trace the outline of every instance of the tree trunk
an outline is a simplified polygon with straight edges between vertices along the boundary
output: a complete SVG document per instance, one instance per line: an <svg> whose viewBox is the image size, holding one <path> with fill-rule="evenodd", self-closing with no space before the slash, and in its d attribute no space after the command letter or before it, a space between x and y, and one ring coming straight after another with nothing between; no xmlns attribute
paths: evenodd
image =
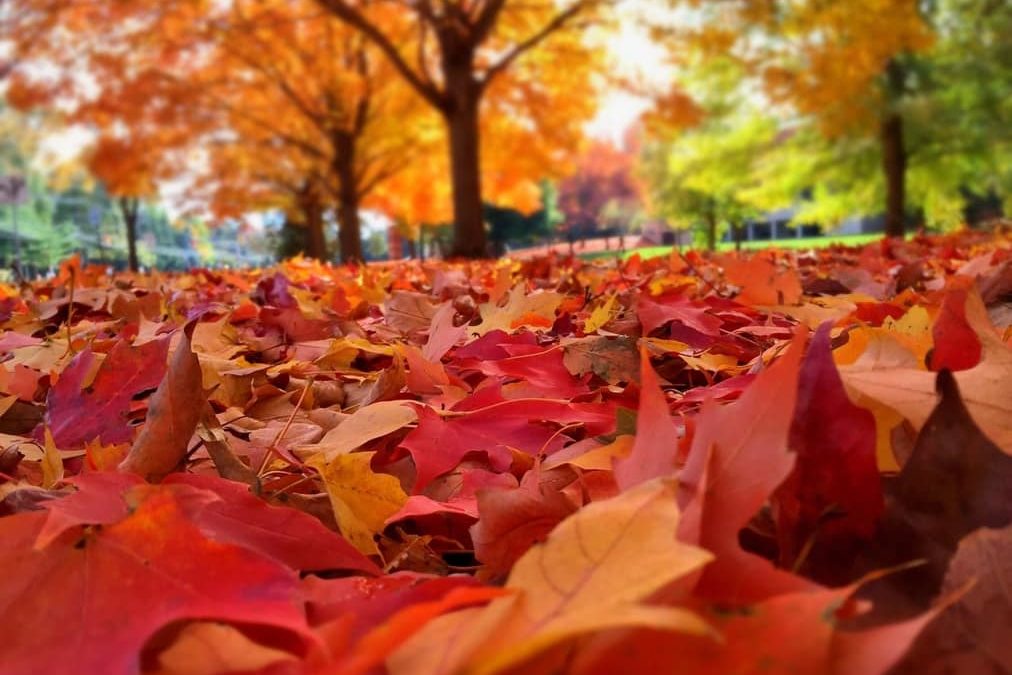
<svg viewBox="0 0 1012 675"><path fill-rule="evenodd" d="M340 259L342 263L358 262L363 260L359 206L359 191L355 171L355 139L350 132L338 133L334 141L335 154L334 159L334 168L338 181L338 232L340 251Z"/></svg>
<svg viewBox="0 0 1012 675"><path fill-rule="evenodd" d="M454 238L451 254L456 257L473 258L487 257L487 241L483 217L480 164L479 114L481 90L474 81L470 66L465 69L453 68L446 69L448 90L452 93L452 103L444 113L449 137L454 226L453 230Z"/></svg>
<svg viewBox="0 0 1012 675"><path fill-rule="evenodd" d="M886 188L885 233L888 237L903 237L905 233L905 180L907 157L904 139L903 118L899 113L894 112L889 114L882 120L881 129L882 164Z"/></svg>
<svg viewBox="0 0 1012 675"><path fill-rule="evenodd" d="M706 214L706 223L707 229L706 233L707 237L707 247L709 251L716 251L717 226L717 222L715 214L711 212Z"/></svg>
<svg viewBox="0 0 1012 675"><path fill-rule="evenodd" d="M322 206L315 197L304 200L303 207L306 226L306 249L305 254L309 257L322 261L327 261L326 239L324 229L324 215Z"/></svg>
<svg viewBox="0 0 1012 675"><path fill-rule="evenodd" d="M904 136L904 121L897 105L904 95L906 88L906 73L902 63L894 58L888 62L885 72L889 108L882 119L880 129L880 141L882 153L882 165L886 188L885 235L891 237L901 237L905 235L906 188L905 183L907 164L907 153Z"/></svg>
<svg viewBox="0 0 1012 675"><path fill-rule="evenodd" d="M741 248L743 236L743 229L740 225L735 223L731 223L732 232L735 244L735 250L739 252L741 251Z"/></svg>
<svg viewBox="0 0 1012 675"><path fill-rule="evenodd" d="M121 197L118 202L125 225L128 250L128 264L130 271L135 272L139 270L139 264L137 250L137 224L140 200L137 198L125 197Z"/></svg>

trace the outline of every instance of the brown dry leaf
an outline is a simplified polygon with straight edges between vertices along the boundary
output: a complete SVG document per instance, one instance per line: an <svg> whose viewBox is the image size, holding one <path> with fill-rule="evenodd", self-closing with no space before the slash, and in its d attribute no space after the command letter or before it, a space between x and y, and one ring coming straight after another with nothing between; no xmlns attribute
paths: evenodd
<svg viewBox="0 0 1012 675"><path fill-rule="evenodd" d="M429 327L437 309L429 295L410 291L394 291L384 304L384 313L387 324L404 334L408 334L423 330Z"/></svg>
<svg viewBox="0 0 1012 675"><path fill-rule="evenodd" d="M413 675L461 672L487 675L518 666L546 649L579 635L612 628L635 626L700 634L709 633L709 626L694 613L680 608L645 605L644 601L672 581L702 567L713 557L702 549L675 541L678 515L672 482L656 478L609 500L591 503L560 524L543 544L531 549L516 563L505 587L516 593L477 610L468 610L436 619L395 653L388 663L392 675Z"/></svg>
<svg viewBox="0 0 1012 675"><path fill-rule="evenodd" d="M120 465L120 470L134 472L150 480L160 478L172 471L186 455L189 441L195 430L203 409L202 374L198 358L191 348L190 339L194 324L190 323L185 329L170 363L167 373L150 401L148 416L142 432L136 440L126 458Z"/></svg>
<svg viewBox="0 0 1012 675"><path fill-rule="evenodd" d="M577 377L592 372L610 384L616 384L639 380L639 353L634 339L626 337L588 337L565 342L563 346L564 353L563 362L568 371Z"/></svg>
<svg viewBox="0 0 1012 675"><path fill-rule="evenodd" d="M894 675L943 675L947 673L1012 673L1012 643L1009 639L1009 628L1012 624L1012 526L997 530L981 529L963 539L949 567L942 589L942 597L966 589L968 584L973 584L959 601L942 612L922 633Z"/></svg>

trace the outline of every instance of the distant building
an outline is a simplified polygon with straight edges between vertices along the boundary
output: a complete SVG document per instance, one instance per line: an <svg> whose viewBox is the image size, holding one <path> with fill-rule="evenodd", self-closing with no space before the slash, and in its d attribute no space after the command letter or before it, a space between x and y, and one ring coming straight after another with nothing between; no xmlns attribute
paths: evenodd
<svg viewBox="0 0 1012 675"><path fill-rule="evenodd" d="M793 206L765 213L759 218L748 221L743 230L743 241L766 241L775 239L817 237L825 234L846 235L875 233L884 231L884 220L882 216L857 216L846 219L834 228L824 228L818 224L808 224L793 226L788 224L794 216L796 210ZM729 231L724 236L724 241L733 241L733 233Z"/></svg>

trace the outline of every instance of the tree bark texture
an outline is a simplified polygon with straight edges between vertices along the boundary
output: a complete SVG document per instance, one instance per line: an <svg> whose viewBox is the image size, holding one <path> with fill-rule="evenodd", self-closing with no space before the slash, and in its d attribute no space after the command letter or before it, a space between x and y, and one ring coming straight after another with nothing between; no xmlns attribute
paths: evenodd
<svg viewBox="0 0 1012 675"><path fill-rule="evenodd" d="M341 262L348 263L363 260L359 206L359 192L355 168L355 138L349 133L339 134L335 141L334 169L338 180L338 204L337 208L338 224L338 234Z"/></svg>
<svg viewBox="0 0 1012 675"><path fill-rule="evenodd" d="M303 209L306 226L306 256L325 262L328 256L324 228L324 214L322 206L315 196L309 196L303 200Z"/></svg>
<svg viewBox="0 0 1012 675"><path fill-rule="evenodd" d="M128 250L128 261L129 269L135 272L139 270L139 263L137 249L137 225L140 201L138 198L128 197L121 197L119 200L119 205L125 225Z"/></svg>
<svg viewBox="0 0 1012 675"><path fill-rule="evenodd" d="M716 216L712 211L706 214L706 225L707 247L709 251L716 251L717 227L717 221Z"/></svg>
<svg viewBox="0 0 1012 675"><path fill-rule="evenodd" d="M469 64L464 68L447 68L447 83L453 99L444 113L449 136L454 229L454 242L451 255L455 257L480 258L488 255L482 205L480 151L479 114L481 95L481 88L473 79L471 68Z"/></svg>
<svg viewBox="0 0 1012 675"><path fill-rule="evenodd" d="M885 234L890 237L902 237L905 233L906 188L905 182L906 174L907 156L904 139L903 119L899 113L891 113L882 120L881 128L882 165L886 189Z"/></svg>

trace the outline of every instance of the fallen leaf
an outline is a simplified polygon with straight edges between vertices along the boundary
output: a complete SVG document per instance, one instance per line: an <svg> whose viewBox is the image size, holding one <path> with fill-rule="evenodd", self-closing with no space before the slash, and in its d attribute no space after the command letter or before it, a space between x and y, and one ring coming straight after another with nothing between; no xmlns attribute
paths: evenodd
<svg viewBox="0 0 1012 675"><path fill-rule="evenodd" d="M437 362L460 340L467 334L468 325L454 326L455 311L451 302L446 302L440 306L432 317L429 327L428 338L422 350L423 357L432 362Z"/></svg>
<svg viewBox="0 0 1012 675"><path fill-rule="evenodd" d="M483 335L494 330L501 330L511 332L524 325L551 326L555 319L555 313L564 298L560 293L545 291L526 294L522 283L512 289L508 295L506 304L500 307L492 303L486 303L479 306L482 320L479 324L469 327L469 332Z"/></svg>
<svg viewBox="0 0 1012 675"><path fill-rule="evenodd" d="M47 515L31 513L0 518L0 537L5 541L0 553L0 571L9 582L0 586L0 606L18 609L2 613L0 628L9 641L4 653L4 672L14 675L71 670L80 674L135 673L140 671L140 649L158 629L184 619L213 619L272 626L305 636L309 631L296 600L296 576L291 571L246 549L210 540L188 522L171 492L155 491L122 521L102 528L72 527L40 550L33 545Z"/></svg>
<svg viewBox="0 0 1012 675"><path fill-rule="evenodd" d="M470 530L475 549L475 556L484 566L484 572L492 577L504 577L513 567L515 562L534 545L544 540L559 523L577 510L578 506L563 495L555 484L542 484L542 471L537 467L525 474L519 486L514 488L492 488L478 491L477 500L479 520Z"/></svg>
<svg viewBox="0 0 1012 675"><path fill-rule="evenodd" d="M887 609L898 615L922 609L935 598L952 557L962 539L982 527L1002 528L1012 523L1012 500L1008 488L1012 478L1012 458L992 442L975 424L962 400L953 374L943 370L937 376L940 400L922 429L910 458L887 492L886 509L874 539L861 548L855 574L917 561L918 565L890 574L868 585L866 591L882 605L881 598L888 599Z"/></svg>
<svg viewBox="0 0 1012 675"><path fill-rule="evenodd" d="M1001 529L980 529L963 539L950 563L942 587L942 596L969 588L957 602L944 609L924 631L896 670L894 675L942 675L946 673L995 673L1012 671L1012 643L1008 638L1008 628L1012 623L1012 526Z"/></svg>
<svg viewBox="0 0 1012 675"><path fill-rule="evenodd" d="M299 448L299 455L306 456L321 455L324 460L329 461L339 456L350 453L370 441L388 435L414 422L418 417L414 407L401 401L381 401L364 406L345 419L335 428L325 434L317 444Z"/></svg>
<svg viewBox="0 0 1012 675"><path fill-rule="evenodd" d="M314 459L311 463L319 468L342 533L354 547L366 555L379 553L374 537L385 528L387 519L403 507L408 498L396 477L385 474L373 472L370 466L373 453L353 453L340 455L325 463L322 459Z"/></svg>
<svg viewBox="0 0 1012 675"><path fill-rule="evenodd" d="M943 369L954 371L966 370L978 364L981 356L981 342L973 328L967 321L965 307L969 291L962 288L952 288L944 295L938 315L932 328L933 345L929 359L930 369L937 371Z"/></svg>
<svg viewBox="0 0 1012 675"><path fill-rule="evenodd" d="M699 612L712 625L718 639L641 629L609 641L605 638L592 642L577 656L569 671L577 675L605 675L618 672L666 672L696 675L766 672L812 675L875 675L887 672L902 656L931 617L930 613L908 621L860 631L840 630L838 614L854 587L839 589L790 593L775 596L757 604L734 608L715 606Z"/></svg>
<svg viewBox="0 0 1012 675"><path fill-rule="evenodd" d="M789 435L797 394L797 378L808 331L800 328L784 355L754 380L737 401L721 406L711 400L706 402L696 421L696 430L684 468L679 473L679 500L683 513L679 529L680 540L701 546L714 553L717 559L704 570L694 590L701 597L740 603L761 601L775 594L803 590L811 586L811 582L774 568L769 562L740 548L739 532L759 510L793 469L795 457L789 450Z"/></svg>
<svg viewBox="0 0 1012 675"><path fill-rule="evenodd" d="M719 318L709 313L708 308L700 303L696 303L680 295L670 295L653 299L646 296L640 296L637 302L636 311L642 325L644 337L658 328L672 321L677 321L703 335L718 336L723 322Z"/></svg>
<svg viewBox="0 0 1012 675"><path fill-rule="evenodd" d="M513 461L512 448L531 455L544 452L549 454L563 445L565 437L558 431L565 425L583 425L589 434L606 434L614 428L614 411L597 405L569 403L545 399L517 399L497 403L461 414L444 417L431 408L420 408L419 425L400 443L411 455L416 467L416 480L413 491L420 492L435 478L455 468L471 453L485 454L493 470L505 472Z"/></svg>
<svg viewBox="0 0 1012 675"><path fill-rule="evenodd" d="M198 359L191 349L190 336L195 324L191 323L185 328L165 376L152 398L144 428L120 466L121 470L135 473L149 480L158 479L169 473L184 459L203 409L202 373Z"/></svg>
<svg viewBox="0 0 1012 675"><path fill-rule="evenodd" d="M674 541L678 518L672 483L657 479L605 501L591 503L561 523L543 544L530 549L515 565L505 587L516 595L494 601L485 608L451 614L432 622L397 651L387 663L391 675L451 673L463 668L469 673L491 674L516 666L550 647L575 636L612 628L639 626L699 634L711 632L707 624L691 611L643 604L654 592L706 564L711 556L701 549ZM457 632L455 644L431 638L448 631ZM466 625L467 634L458 632Z"/></svg>
<svg viewBox="0 0 1012 675"><path fill-rule="evenodd" d="M616 301L617 296L613 294L603 303L598 305L590 314L585 321L583 329L585 334L595 333L611 319Z"/></svg>
<svg viewBox="0 0 1012 675"><path fill-rule="evenodd" d="M639 382L639 354L632 339L624 337L590 337L563 342L563 363L570 373L577 376L593 373L609 384L618 384L632 381Z"/></svg>
<svg viewBox="0 0 1012 675"><path fill-rule="evenodd" d="M615 460L614 470L616 481L621 489L625 490L652 478L671 475L675 471L678 458L678 430L672 419L665 394L660 388L657 376L650 364L649 357L645 349L640 353L640 398L636 421L636 436L629 456Z"/></svg>
<svg viewBox="0 0 1012 675"><path fill-rule="evenodd" d="M722 260L726 278L733 284L741 289L736 299L739 303L759 306L784 305L795 305L801 300L802 288L796 272L792 269L779 267L762 254L754 254L744 260L728 257Z"/></svg>
<svg viewBox="0 0 1012 675"><path fill-rule="evenodd" d="M209 622L195 622L185 626L171 646L158 655L160 668L155 675L221 675L243 671L259 671L280 662L293 662L297 660L296 656L288 652L258 644L234 627L224 624Z"/></svg>
<svg viewBox="0 0 1012 675"><path fill-rule="evenodd" d="M794 469L771 497L776 515L781 566L796 569L798 564L807 562L814 566L834 562L872 536L885 505L876 458L876 429L873 414L850 403L833 360L830 344L830 324L826 323L814 334L800 369L796 406L789 436L789 447L796 455ZM827 560L798 559L814 543Z"/></svg>
<svg viewBox="0 0 1012 675"><path fill-rule="evenodd" d="M45 423L52 432L55 443L62 449L75 449L96 438L105 443L130 442L133 432L127 418L132 398L142 392L157 387L166 371L165 361L168 348L168 337L135 347L124 340L118 341L103 361L90 385L84 390L85 379L96 357L90 349L78 354L65 369L47 397Z"/></svg>
<svg viewBox="0 0 1012 675"><path fill-rule="evenodd" d="M983 348L982 357L975 367L954 374L968 411L980 429L1007 453L1012 453L1012 356L1012 347L1002 342L992 329L979 296L972 292L965 303L967 319L976 331ZM847 386L895 410L920 430L936 405L935 373L903 367L866 370L844 365L839 370Z"/></svg>

